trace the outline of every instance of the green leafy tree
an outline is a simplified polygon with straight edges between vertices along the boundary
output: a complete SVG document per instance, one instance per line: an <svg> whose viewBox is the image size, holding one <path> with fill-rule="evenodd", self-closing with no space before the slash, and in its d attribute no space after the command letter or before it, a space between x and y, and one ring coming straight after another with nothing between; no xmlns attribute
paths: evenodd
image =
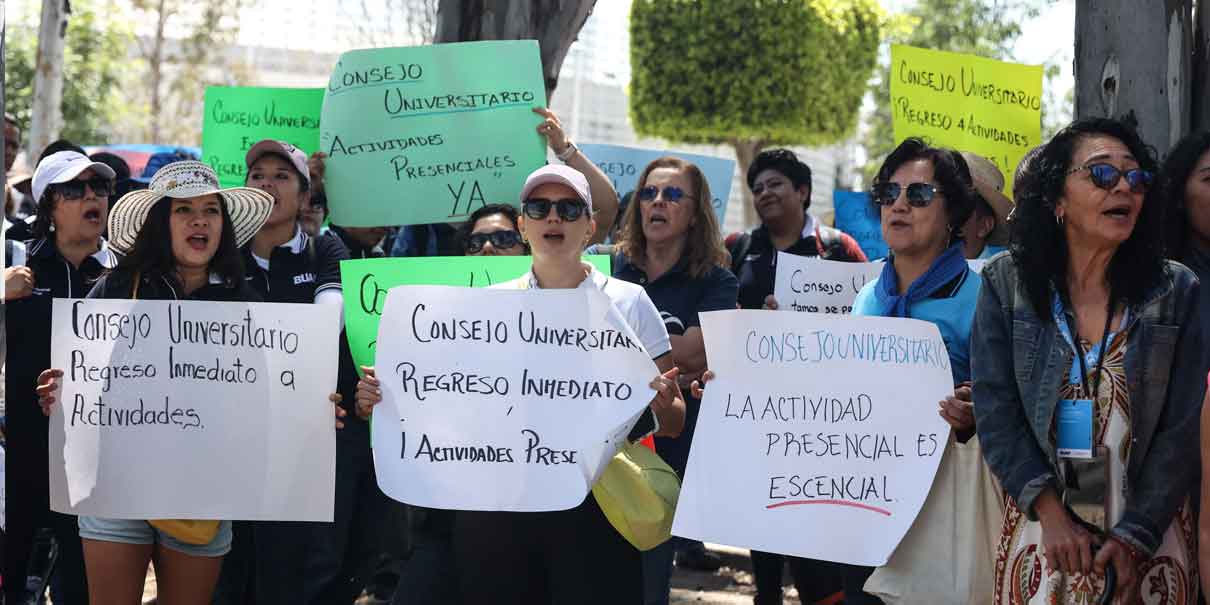
<svg viewBox="0 0 1210 605"><path fill-rule="evenodd" d="M128 110L122 100L123 73L127 66L127 48L133 38L130 30L118 20L103 22L98 17L98 3L94 0L74 0L68 26L64 56L64 86L62 98L62 110L65 121L60 137L82 144L105 143L112 133L108 127ZM13 114L26 129L30 123L37 41L37 27L7 27L5 77L5 111ZM36 15L30 14L24 22L37 23ZM27 150L32 157L42 150Z"/></svg>
<svg viewBox="0 0 1210 605"><path fill-rule="evenodd" d="M875 0L756 0L745 2L726 0L634 0L630 20L632 77L630 85L630 114L637 133L679 142L733 145L741 169L746 169L761 148L771 145L821 146L845 139L853 134L861 102L876 62L885 17Z"/></svg>
<svg viewBox="0 0 1210 605"><path fill-rule="evenodd" d="M970 54L1003 61L1012 61L1012 47L1022 32L1021 22L1038 15L1040 7L1048 0L920 0L896 21L900 24L888 37L890 42L924 48ZM868 159L863 171L865 182L870 182L884 159L894 147L890 93L890 65L888 55L879 65L877 79L870 85L875 108L866 121L862 140ZM1044 114L1061 112L1061 101L1051 98L1051 110L1044 109ZM1058 77L1057 64L1046 69L1047 81ZM1055 128L1059 118L1051 120L1050 128Z"/></svg>

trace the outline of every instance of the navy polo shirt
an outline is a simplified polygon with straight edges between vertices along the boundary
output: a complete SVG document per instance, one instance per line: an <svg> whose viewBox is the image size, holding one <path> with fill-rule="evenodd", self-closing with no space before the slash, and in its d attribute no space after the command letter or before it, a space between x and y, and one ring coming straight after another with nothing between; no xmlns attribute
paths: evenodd
<svg viewBox="0 0 1210 605"><path fill-rule="evenodd" d="M313 238L299 229L290 241L272 250L268 271L259 264L253 254L250 242L243 248L247 283L267 302L296 303L312 303L318 293L331 289L339 292L341 288L339 261L349 259L349 252L338 236L329 231Z"/></svg>
<svg viewBox="0 0 1210 605"><path fill-rule="evenodd" d="M650 280L645 271L619 253L613 256L614 278L642 285L660 313L670 337L682 335L690 328L700 327L699 312L736 309L739 282L728 269L716 266L704 275L696 278L690 275L687 262L684 258L671 269L654 280ZM688 390L683 390L687 410L684 431L674 439L656 437L657 452L675 470L683 476L701 402L691 397Z"/></svg>
<svg viewBox="0 0 1210 605"><path fill-rule="evenodd" d="M619 253L614 259L614 277L642 286L660 312L670 336L683 335L688 328L701 326L697 313L709 311L735 309L739 285L734 275L727 269L715 265L707 274L697 278L692 277L688 271L687 262L683 259L667 272L653 281L648 279L646 272Z"/></svg>

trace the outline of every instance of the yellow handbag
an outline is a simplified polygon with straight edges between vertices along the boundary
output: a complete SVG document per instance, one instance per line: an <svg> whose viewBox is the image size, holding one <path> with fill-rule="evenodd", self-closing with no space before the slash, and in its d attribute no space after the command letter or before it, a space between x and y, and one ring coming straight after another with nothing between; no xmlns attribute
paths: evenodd
<svg viewBox="0 0 1210 605"><path fill-rule="evenodd" d="M670 538L673 519L679 495L680 484L677 473L652 450L638 443L627 443L612 459L593 487L592 492L601 510L613 526L628 542L641 551L651 550Z"/></svg>
<svg viewBox="0 0 1210 605"><path fill-rule="evenodd" d="M210 543L218 534L220 521L216 520L149 520L148 523L157 529L184 543L194 545L204 545Z"/></svg>
<svg viewBox="0 0 1210 605"><path fill-rule="evenodd" d="M157 529L184 543L194 545L204 545L210 543L218 534L220 521L216 520L149 520L148 523ZM141 279L141 272L136 271L134 275L134 282L132 288L131 299L136 299Z"/></svg>

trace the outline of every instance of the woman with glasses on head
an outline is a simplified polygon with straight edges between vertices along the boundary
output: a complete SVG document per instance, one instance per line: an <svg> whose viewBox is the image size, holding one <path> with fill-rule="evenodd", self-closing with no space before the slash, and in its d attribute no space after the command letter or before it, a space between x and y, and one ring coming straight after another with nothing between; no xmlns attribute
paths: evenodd
<svg viewBox="0 0 1210 605"><path fill-rule="evenodd" d="M641 603L643 598L641 557L605 517L591 493L580 506L562 511L531 513L458 511L455 515L453 535L455 570L461 603ZM684 425L685 407L679 391L669 339L658 311L641 287L603 275L580 258L595 229L588 183L581 173L565 166L546 166L530 174L522 191L522 213L519 229L534 251L532 271L517 280L497 285L502 288L595 288L607 295L620 315L635 332L661 372L650 385L658 392L649 407L659 426L657 436L676 437ZM358 414L366 418L381 398L378 381L370 368L358 386Z"/></svg>
<svg viewBox="0 0 1210 605"><path fill-rule="evenodd" d="M642 286L660 312L671 341L673 362L680 371L681 385L686 387L706 370L707 361L698 313L735 308L739 283L727 268L727 256L720 239L717 219L709 202L711 198L707 181L698 166L679 158L663 157L648 164L639 177L634 199L620 225L620 237L613 260L613 276ZM668 602L674 550L682 566L691 558L697 567L707 564L711 555L701 542L675 538L644 554L645 587L648 605ZM655 441L657 452L683 478L701 400L686 396L687 413L684 431L676 438L659 437Z"/></svg>
<svg viewBox="0 0 1210 605"><path fill-rule="evenodd" d="M1198 310L1201 295L1198 280L1182 265L1164 260L1162 241L1163 204L1147 196L1157 161L1132 127L1108 119L1085 119L1060 130L1030 165L1036 171L1017 194L1010 255L1002 255L985 266L972 340L976 425L985 459L1009 496L996 563L996 602L1006 603L1092 602L1106 587L1110 567L1116 576L1113 588L1120 602L1196 603L1198 591L1196 557L1189 491L1197 475L1197 417L1206 388L1207 356Z"/></svg>
<svg viewBox="0 0 1210 605"><path fill-rule="evenodd" d="M949 356L955 392L940 403L939 415L953 428L956 443L966 443L974 434L975 422L970 398L970 336L975 306L981 283L980 276L969 268L965 258L962 230L978 201L968 164L958 152L930 146L918 138L908 138L886 158L875 178L871 198L880 210L881 233L891 252L879 277L864 285L854 302L853 315L911 318L932 322L938 327ZM879 599L863 591L864 584L875 568L842 564L840 570L847 604L861 605L881 603ZM921 553L917 556L940 556L940 553Z"/></svg>
<svg viewBox="0 0 1210 605"><path fill-rule="evenodd" d="M109 197L113 189L114 171L103 163L94 162L75 150L50 154L38 163L31 190L39 203L33 226L33 239L14 248L5 260L6 267L24 265L27 287L22 289L23 298L9 297L5 305L7 346L14 350L8 357L5 381L7 458L22 463L9 465L8 485L21 487L8 493L4 579L7 602L26 602L25 583L34 531L41 527L53 527L58 543L56 602L87 604L88 592L76 517L53 512L49 510L48 421L38 410L35 389L40 372L50 366L52 300L56 298L83 298L104 271L115 266L117 259L102 236L105 229Z"/></svg>
<svg viewBox="0 0 1210 605"><path fill-rule="evenodd" d="M460 229L458 237L466 256L508 256L525 255L529 253L529 247L522 239L518 226L519 214L515 207L505 204L489 204L474 211Z"/></svg>

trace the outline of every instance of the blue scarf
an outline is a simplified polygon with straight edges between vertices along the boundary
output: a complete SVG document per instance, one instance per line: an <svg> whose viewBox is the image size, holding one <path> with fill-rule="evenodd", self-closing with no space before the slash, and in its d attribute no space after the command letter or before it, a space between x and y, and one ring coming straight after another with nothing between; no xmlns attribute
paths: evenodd
<svg viewBox="0 0 1210 605"><path fill-rule="evenodd" d="M934 260L927 271L911 284L904 295L899 295L898 277L893 265L893 256L885 263L875 290L875 297L881 307L881 316L908 318L910 305L926 298L968 270L968 265L963 253L962 242L956 242Z"/></svg>

